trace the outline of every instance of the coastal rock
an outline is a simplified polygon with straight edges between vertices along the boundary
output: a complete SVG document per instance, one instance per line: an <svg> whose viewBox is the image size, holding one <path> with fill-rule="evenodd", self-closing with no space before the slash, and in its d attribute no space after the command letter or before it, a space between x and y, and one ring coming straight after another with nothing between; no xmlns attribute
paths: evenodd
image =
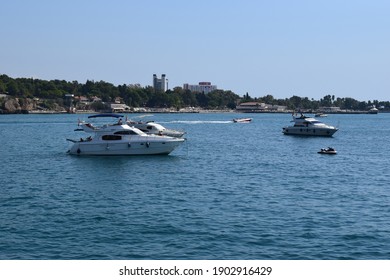
<svg viewBox="0 0 390 280"><path fill-rule="evenodd" d="M6 100L4 104L4 110L8 113L13 113L19 111L21 111L21 106L20 106L18 98L12 98L7 100Z"/></svg>
<svg viewBox="0 0 390 280"><path fill-rule="evenodd" d="M53 113L60 112L64 112L65 108L61 106L57 103L49 99L45 99L37 100L29 98L23 98L7 97L5 98L0 98L0 113L6 114L10 114L27 113L32 112L32 111L45 113L49 112Z"/></svg>
<svg viewBox="0 0 390 280"><path fill-rule="evenodd" d="M8 98L4 100L6 101L0 103L0 111L3 113L8 113L6 114L13 113L27 113L28 111L36 109L37 105L35 101L29 98Z"/></svg>
<svg viewBox="0 0 390 280"><path fill-rule="evenodd" d="M28 111L35 110L37 106L36 101L33 101L35 100L28 98L24 98L26 99L20 99L19 102L20 105L22 110L24 111Z"/></svg>

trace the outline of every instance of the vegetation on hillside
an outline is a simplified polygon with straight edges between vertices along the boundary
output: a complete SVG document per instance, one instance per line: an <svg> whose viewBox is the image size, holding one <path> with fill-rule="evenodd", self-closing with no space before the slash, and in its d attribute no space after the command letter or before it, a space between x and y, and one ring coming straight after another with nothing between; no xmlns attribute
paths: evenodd
<svg viewBox="0 0 390 280"><path fill-rule="evenodd" d="M159 92L150 86L142 87L139 85L127 85L125 84L116 86L108 82L88 80L84 84L76 81L54 80L49 81L45 80L29 78L12 78L5 75L0 75L0 94L4 94L16 98L38 98L45 101L48 104L55 102L60 105L63 101L66 94L72 94L75 96L91 98L96 97L101 99L102 103L114 102L116 98L120 97L123 102L131 107L177 108L178 109L186 107L201 107L207 109L234 109L238 103L247 102L256 102L277 105L287 106L288 109L294 109L301 108L315 110L321 107L329 107L334 106L342 109L355 110L365 110L373 106L389 109L390 105L389 101L359 101L349 97L342 98L331 95L326 95L319 100L310 99L306 97L293 96L289 98L281 99L275 99L272 95L268 95L258 98L253 98L247 93L243 96L238 95L229 90L216 90L207 94L200 92L192 92L179 87L163 92Z"/></svg>

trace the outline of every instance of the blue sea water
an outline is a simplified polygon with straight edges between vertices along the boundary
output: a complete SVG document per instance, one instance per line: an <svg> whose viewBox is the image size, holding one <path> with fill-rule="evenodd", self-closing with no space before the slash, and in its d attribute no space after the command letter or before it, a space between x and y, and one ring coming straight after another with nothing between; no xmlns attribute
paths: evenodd
<svg viewBox="0 0 390 280"><path fill-rule="evenodd" d="M0 115L0 259L390 259L390 181L389 177L390 135L390 114L366 115L330 115L322 120L327 123L339 126L340 130L331 138L301 137L282 135L282 127L290 123L290 114L246 114L222 113L218 114L158 114L151 118L170 128L180 128L187 131L187 142L168 156L96 157L78 157L65 154L71 145L64 139L79 137L81 132L74 132L78 118L86 119L86 115ZM316 151L331 145L339 152L336 156L320 155ZM242 124L230 122L234 117L253 117L252 123Z"/></svg>

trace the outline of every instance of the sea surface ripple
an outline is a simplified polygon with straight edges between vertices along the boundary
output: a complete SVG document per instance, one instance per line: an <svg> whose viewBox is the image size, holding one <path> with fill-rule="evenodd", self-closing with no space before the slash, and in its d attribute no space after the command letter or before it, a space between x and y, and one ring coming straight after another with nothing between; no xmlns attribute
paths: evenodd
<svg viewBox="0 0 390 280"><path fill-rule="evenodd" d="M287 114L158 114L152 118L167 127L187 130L186 143L168 156L96 157L79 157L65 154L71 145L64 139L80 137L82 132L74 132L78 118L86 119L87 115L0 115L1 157L0 180L0 259L390 259L390 181L389 176L390 140L390 114L366 115L331 115L320 120L341 128L332 138L302 137L282 135L282 127L289 124L291 117ZM333 146L339 153L333 156L316 154L319 149ZM253 117L252 123L232 123L232 118Z"/></svg>

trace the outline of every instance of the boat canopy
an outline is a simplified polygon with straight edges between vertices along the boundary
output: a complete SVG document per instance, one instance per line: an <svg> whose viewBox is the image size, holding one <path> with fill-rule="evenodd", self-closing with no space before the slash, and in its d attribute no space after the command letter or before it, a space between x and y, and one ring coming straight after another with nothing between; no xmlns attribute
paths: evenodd
<svg viewBox="0 0 390 280"><path fill-rule="evenodd" d="M125 116L117 114L109 113L104 113L102 114L97 114L89 116L88 117L88 118L92 118L107 117L122 118Z"/></svg>

